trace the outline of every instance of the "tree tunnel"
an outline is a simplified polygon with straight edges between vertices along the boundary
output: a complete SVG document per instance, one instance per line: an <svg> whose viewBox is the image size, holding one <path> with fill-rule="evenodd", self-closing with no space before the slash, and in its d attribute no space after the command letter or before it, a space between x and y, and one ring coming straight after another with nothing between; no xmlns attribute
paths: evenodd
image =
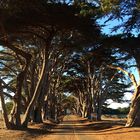
<svg viewBox="0 0 140 140"><path fill-rule="evenodd" d="M140 115L139 104L139 100L140 96L139 91L139 82L136 82L135 76L128 71L133 67L140 69L139 55L140 51L139 47L140 41L138 37L123 33L115 36L111 35L110 36L102 34L102 26L96 21L104 15L106 15L109 9L104 11L103 9L109 7L101 4L89 3L86 1L73 1L69 3L60 1L34 0L26 1L28 0L2 0L0 3L0 95L5 125L9 129L22 129L28 127L28 123L31 121L38 123L42 122L46 119L57 120L60 116L70 112L92 119L94 114L96 120L101 120L102 108L107 99L111 99L115 101L121 102L124 94L132 85L135 86L134 96L128 117L127 126L140 126L139 119ZM13 106L9 114L6 108L7 97L12 102ZM66 92L72 93L69 97L64 96ZM137 62L134 66L131 60L132 58ZM122 73L125 73L131 80L125 80L126 76Z"/></svg>

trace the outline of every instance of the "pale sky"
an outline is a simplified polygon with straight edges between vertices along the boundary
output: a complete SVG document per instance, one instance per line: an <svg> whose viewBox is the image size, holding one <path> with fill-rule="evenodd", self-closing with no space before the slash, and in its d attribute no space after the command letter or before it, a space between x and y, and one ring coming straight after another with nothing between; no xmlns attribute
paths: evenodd
<svg viewBox="0 0 140 140"><path fill-rule="evenodd" d="M120 103L114 102L110 99L109 98L108 103L109 103L111 104L107 107L111 108L116 109L120 107L120 108L129 107L129 103L128 102ZM125 93L124 99L127 100L131 100L132 96L132 93Z"/></svg>

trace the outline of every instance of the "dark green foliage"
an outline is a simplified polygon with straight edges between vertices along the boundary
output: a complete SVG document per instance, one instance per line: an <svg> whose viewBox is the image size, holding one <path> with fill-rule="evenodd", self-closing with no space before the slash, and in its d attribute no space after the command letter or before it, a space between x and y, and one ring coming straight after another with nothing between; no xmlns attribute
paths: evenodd
<svg viewBox="0 0 140 140"><path fill-rule="evenodd" d="M116 115L121 115L119 114L123 115L121 114L127 115L129 113L130 107L122 108L115 109L103 107L102 112L104 113L102 114Z"/></svg>

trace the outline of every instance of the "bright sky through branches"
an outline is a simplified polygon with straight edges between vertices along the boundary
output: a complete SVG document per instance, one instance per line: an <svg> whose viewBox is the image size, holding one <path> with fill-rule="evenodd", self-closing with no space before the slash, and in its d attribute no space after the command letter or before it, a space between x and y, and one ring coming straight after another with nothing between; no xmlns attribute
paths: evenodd
<svg viewBox="0 0 140 140"><path fill-rule="evenodd" d="M101 24L102 28L102 33L111 36L109 35L113 35L122 34L123 33L123 29L122 27L115 31L113 31L113 29L114 27L119 25L122 24L122 20L119 20L115 19L111 21L112 20L107 21L107 17L106 17L104 18L103 18L97 21L100 26ZM106 101L110 104L108 107L116 109L120 107L122 108L124 107L128 107L129 105L129 103L127 102L121 103L113 102L113 100L109 99L111 100ZM135 75L135 77L138 83L140 79L137 69L133 67L129 72L130 72ZM125 100L131 100L132 96L132 92L127 92L126 94L125 92L124 99ZM135 36L139 35L137 34L139 33L135 30L131 30L133 31L131 33ZM135 60L133 60L132 59L132 63L136 63L134 62L133 61ZM133 87L131 89L133 92ZM123 20L125 21L125 17Z"/></svg>
<svg viewBox="0 0 140 140"><path fill-rule="evenodd" d="M113 29L115 26L119 26L120 25L126 20L128 19L126 18L124 18L122 22L122 20L118 20L116 19L107 21L107 17L97 20L97 23L102 26L102 33L108 35L113 35L122 34L123 32L123 28L121 27L115 31L113 31ZM131 33L132 34L135 36L136 36L140 33L135 29L133 29Z"/></svg>

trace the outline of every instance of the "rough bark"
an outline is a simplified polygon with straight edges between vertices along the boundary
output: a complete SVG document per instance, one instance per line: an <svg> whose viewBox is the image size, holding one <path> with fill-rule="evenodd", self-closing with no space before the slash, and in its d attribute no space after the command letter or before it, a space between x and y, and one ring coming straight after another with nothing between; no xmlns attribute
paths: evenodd
<svg viewBox="0 0 140 140"><path fill-rule="evenodd" d="M140 86L139 86L136 93L133 95L132 102L130 108L129 114L128 115L127 122L125 126L127 127L140 126L140 108L139 110L140 102Z"/></svg>

